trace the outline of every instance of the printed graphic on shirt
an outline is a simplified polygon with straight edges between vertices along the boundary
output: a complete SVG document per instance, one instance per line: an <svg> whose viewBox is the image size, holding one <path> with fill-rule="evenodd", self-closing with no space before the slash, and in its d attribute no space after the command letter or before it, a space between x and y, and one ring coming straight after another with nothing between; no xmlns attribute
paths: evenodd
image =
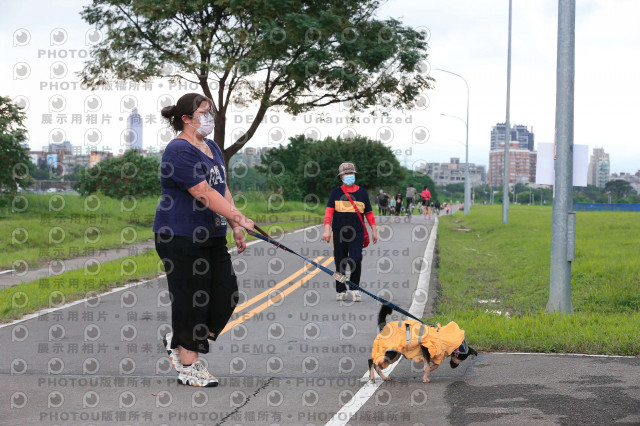
<svg viewBox="0 0 640 426"><path fill-rule="evenodd" d="M222 176L226 176L226 171L224 167L225 166L220 166L221 170L222 168L222 174L218 166L216 165L210 169L209 178L209 185L212 186L223 183L225 183L224 177Z"/></svg>

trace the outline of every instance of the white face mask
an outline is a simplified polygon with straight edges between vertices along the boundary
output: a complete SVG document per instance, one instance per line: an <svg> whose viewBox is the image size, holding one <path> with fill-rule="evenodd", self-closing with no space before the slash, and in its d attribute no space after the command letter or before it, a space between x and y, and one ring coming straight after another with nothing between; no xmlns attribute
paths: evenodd
<svg viewBox="0 0 640 426"><path fill-rule="evenodd" d="M208 113L196 118L200 123L200 127L196 128L196 131L203 136L207 136L213 132L215 125L215 119L213 115Z"/></svg>

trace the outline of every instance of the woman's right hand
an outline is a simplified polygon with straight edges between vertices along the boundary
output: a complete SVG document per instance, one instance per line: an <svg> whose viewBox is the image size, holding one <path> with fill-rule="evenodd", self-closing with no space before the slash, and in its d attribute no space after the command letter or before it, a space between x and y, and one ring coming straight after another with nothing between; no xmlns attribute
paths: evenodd
<svg viewBox="0 0 640 426"><path fill-rule="evenodd" d="M330 226L325 226L325 229L323 234L321 238L322 240L328 242L329 244L331 237L331 230Z"/></svg>
<svg viewBox="0 0 640 426"><path fill-rule="evenodd" d="M244 215L240 223L241 226L246 229L249 230L253 231L255 227L254 221L250 219L245 216Z"/></svg>

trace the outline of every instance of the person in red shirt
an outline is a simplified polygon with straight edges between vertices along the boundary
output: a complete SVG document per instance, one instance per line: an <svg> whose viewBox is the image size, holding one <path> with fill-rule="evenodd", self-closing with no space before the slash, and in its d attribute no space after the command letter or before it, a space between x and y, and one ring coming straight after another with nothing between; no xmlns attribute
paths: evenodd
<svg viewBox="0 0 640 426"><path fill-rule="evenodd" d="M431 194L427 186L426 185L421 193L423 209L423 213L424 219L427 219L427 215L428 213L428 218L431 219Z"/></svg>
<svg viewBox="0 0 640 426"><path fill-rule="evenodd" d="M334 257L336 271L342 274L346 273L347 265L349 265L350 273L349 280L356 284L360 283L363 244L366 230L362 216L365 216L372 231L372 243L377 243L378 237L374 214L367 191L355 184L357 174L355 165L349 162L340 164L338 177L344 185L335 188L331 191L325 214L324 224L325 228L322 240L330 242L333 231ZM336 289L337 293L336 300L341 301L346 300L347 292L346 284L336 280ZM359 291L351 291L353 301L357 302L361 301L361 295ZM358 213L354 208L354 203Z"/></svg>

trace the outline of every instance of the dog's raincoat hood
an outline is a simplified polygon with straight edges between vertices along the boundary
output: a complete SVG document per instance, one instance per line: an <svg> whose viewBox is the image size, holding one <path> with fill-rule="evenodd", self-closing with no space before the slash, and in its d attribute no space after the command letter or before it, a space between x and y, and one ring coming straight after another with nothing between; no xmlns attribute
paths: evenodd
<svg viewBox="0 0 640 426"><path fill-rule="evenodd" d="M372 351L372 360L383 368L387 367L389 363L384 359L386 351L398 351L407 358L419 362L423 362L423 355L420 346L426 347L434 364L438 365L456 349L461 345L465 337L465 332L454 322L450 322L443 327L431 327L414 320L394 321L387 324L374 340Z"/></svg>

